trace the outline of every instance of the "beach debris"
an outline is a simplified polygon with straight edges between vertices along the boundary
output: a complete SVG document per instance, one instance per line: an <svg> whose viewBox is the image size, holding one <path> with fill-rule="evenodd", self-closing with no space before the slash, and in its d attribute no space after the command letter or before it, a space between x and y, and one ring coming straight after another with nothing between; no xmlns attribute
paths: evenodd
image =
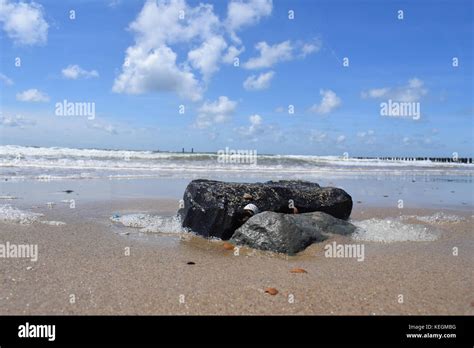
<svg viewBox="0 0 474 348"><path fill-rule="evenodd" d="M52 209L56 204L57 203L51 202L47 202L46 204L49 209Z"/></svg>
<svg viewBox="0 0 474 348"><path fill-rule="evenodd" d="M269 287L264 289L265 293L267 293L273 296L277 295L278 294L278 290L274 288Z"/></svg>
<svg viewBox="0 0 474 348"><path fill-rule="evenodd" d="M252 200L253 198L253 196L251 194L247 193L246 192L243 196L244 199L247 200Z"/></svg>
<svg viewBox="0 0 474 348"><path fill-rule="evenodd" d="M224 249L229 250L234 250L234 245L230 243L226 242L223 245Z"/></svg>
<svg viewBox="0 0 474 348"><path fill-rule="evenodd" d="M335 218L328 214L321 212L317 212L298 214L285 214L266 211L251 217L246 223L236 230L229 242L238 245L246 245L252 248L277 252L293 255L303 250L314 242L320 242L335 234L344 235L349 235L355 231L357 227L346 221Z"/></svg>
<svg viewBox="0 0 474 348"><path fill-rule="evenodd" d="M259 210L257 206L253 204L247 204L244 208L244 210L250 212L252 216L253 215L258 214L259 212Z"/></svg>
<svg viewBox="0 0 474 348"><path fill-rule="evenodd" d="M295 268L291 270L290 269L290 273L307 273L307 271L301 268Z"/></svg>
<svg viewBox="0 0 474 348"><path fill-rule="evenodd" d="M186 265L195 265L195 262L190 261L186 263L188 264Z"/></svg>
<svg viewBox="0 0 474 348"><path fill-rule="evenodd" d="M353 204L352 199L343 189L331 187L322 187L316 183L305 181L293 180L271 181L264 183L229 183L211 180L199 179L190 182L185 191L183 197L184 206L178 212L181 218L183 227L188 228L194 232L205 237L215 237L225 240L231 238L235 231L249 219L249 215L255 216L259 213L268 211L287 214L294 214L294 209L287 204L291 199L298 207L298 213L321 211L341 219L349 219ZM244 199L244 195L252 191L252 206L248 206L248 200Z"/></svg>

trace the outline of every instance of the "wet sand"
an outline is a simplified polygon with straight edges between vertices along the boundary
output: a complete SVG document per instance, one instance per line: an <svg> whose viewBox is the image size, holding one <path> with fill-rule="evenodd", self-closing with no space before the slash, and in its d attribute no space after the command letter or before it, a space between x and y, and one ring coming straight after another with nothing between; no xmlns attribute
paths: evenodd
<svg viewBox="0 0 474 348"><path fill-rule="evenodd" d="M445 212L464 217L464 221L435 224L442 234L438 240L426 242L401 242L389 243L365 242L365 260L360 262L353 258L325 258L323 246L334 241L341 243L355 243L350 237L337 237L309 247L303 252L293 257L243 248L236 257L232 250L225 250L221 241L210 241L190 234L170 235L154 234L141 236L133 229L117 226L108 219L115 213L152 212L171 216L176 210L176 200L131 199L97 202L85 202L72 209L65 205L58 205L50 209L43 205L28 210L45 214L44 220L64 221L67 225L55 226L41 224L21 225L10 223L0 223L2 242L38 244L39 254L37 263L24 259L0 259L0 314L267 314L372 315L417 314L474 314L474 233L472 229L473 215L469 210ZM352 218L363 219L401 215L397 208L377 208L355 203ZM413 209L405 208L402 215L430 215L441 210ZM280 292L274 296L263 292L266 287L275 288ZM292 268L304 268L308 273L289 273ZM453 247L459 247L459 256L453 256ZM403 303L399 303L399 295L403 295ZM130 247L130 256L125 254Z"/></svg>

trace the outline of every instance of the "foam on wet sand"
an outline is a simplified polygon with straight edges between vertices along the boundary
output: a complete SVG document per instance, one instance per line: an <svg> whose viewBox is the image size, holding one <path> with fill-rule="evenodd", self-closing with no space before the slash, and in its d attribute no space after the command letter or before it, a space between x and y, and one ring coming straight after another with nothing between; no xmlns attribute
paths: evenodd
<svg viewBox="0 0 474 348"><path fill-rule="evenodd" d="M138 214L115 215L110 218L111 220L124 226L139 229L140 232L149 233L183 233L187 232L181 225L181 219L177 216L163 216L141 213L136 213Z"/></svg>
<svg viewBox="0 0 474 348"><path fill-rule="evenodd" d="M382 242L386 243L412 241L435 241L439 236L440 232L435 230L434 228L422 225L405 223L397 220L372 218L365 220L352 222L357 228L351 237L355 240L361 241Z"/></svg>
<svg viewBox="0 0 474 348"><path fill-rule="evenodd" d="M35 213L28 211L19 209L10 205L0 205L0 222L13 223L24 225L29 225L35 223L40 223L49 225L54 226L58 226L65 225L65 223L60 221L45 221L40 219L45 215L41 213Z"/></svg>

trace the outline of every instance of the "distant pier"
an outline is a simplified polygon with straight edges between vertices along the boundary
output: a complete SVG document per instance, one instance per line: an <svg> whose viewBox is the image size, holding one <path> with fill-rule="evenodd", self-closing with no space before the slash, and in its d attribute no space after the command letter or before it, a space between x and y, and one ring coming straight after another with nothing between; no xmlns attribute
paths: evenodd
<svg viewBox="0 0 474 348"><path fill-rule="evenodd" d="M473 164L473 158L467 157L459 158L455 159L451 157L352 157L358 159L374 159L390 161L408 161L406 162L415 161L427 161L445 163L458 163Z"/></svg>

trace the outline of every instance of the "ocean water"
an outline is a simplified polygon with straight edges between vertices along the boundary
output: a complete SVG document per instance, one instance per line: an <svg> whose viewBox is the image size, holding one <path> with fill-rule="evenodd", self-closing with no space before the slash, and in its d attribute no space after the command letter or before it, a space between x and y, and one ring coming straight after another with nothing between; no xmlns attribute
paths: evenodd
<svg viewBox="0 0 474 348"><path fill-rule="evenodd" d="M332 156L309 156L257 155L255 164L239 163L239 157L234 161L224 161L216 154L105 150L8 146L0 146L0 204L33 202L38 205L52 200L62 205L61 200L74 199L80 204L86 201L155 198L170 198L179 201L189 181L197 178L241 182L264 182L270 180L295 179L317 182L322 186L333 186L343 188L352 196L355 207L375 206L396 207L402 204L407 208L429 208L474 210L474 164L433 162L424 160L408 160L357 159ZM70 196L60 192L66 190L74 190Z"/></svg>
<svg viewBox="0 0 474 348"><path fill-rule="evenodd" d="M243 156L228 157L225 161L215 153L178 153L143 151L106 150L10 146L0 146L0 180L26 180L31 179L41 181L72 179L94 179L98 178L121 179L146 178L188 178L217 176L248 179L265 177L310 179L319 178L347 178L371 176L376 178L390 176L426 176L442 178L447 177L461 180L472 179L474 172L474 164L432 162L428 160L411 161L403 160L360 159L329 156L259 155L252 159L252 165Z"/></svg>

